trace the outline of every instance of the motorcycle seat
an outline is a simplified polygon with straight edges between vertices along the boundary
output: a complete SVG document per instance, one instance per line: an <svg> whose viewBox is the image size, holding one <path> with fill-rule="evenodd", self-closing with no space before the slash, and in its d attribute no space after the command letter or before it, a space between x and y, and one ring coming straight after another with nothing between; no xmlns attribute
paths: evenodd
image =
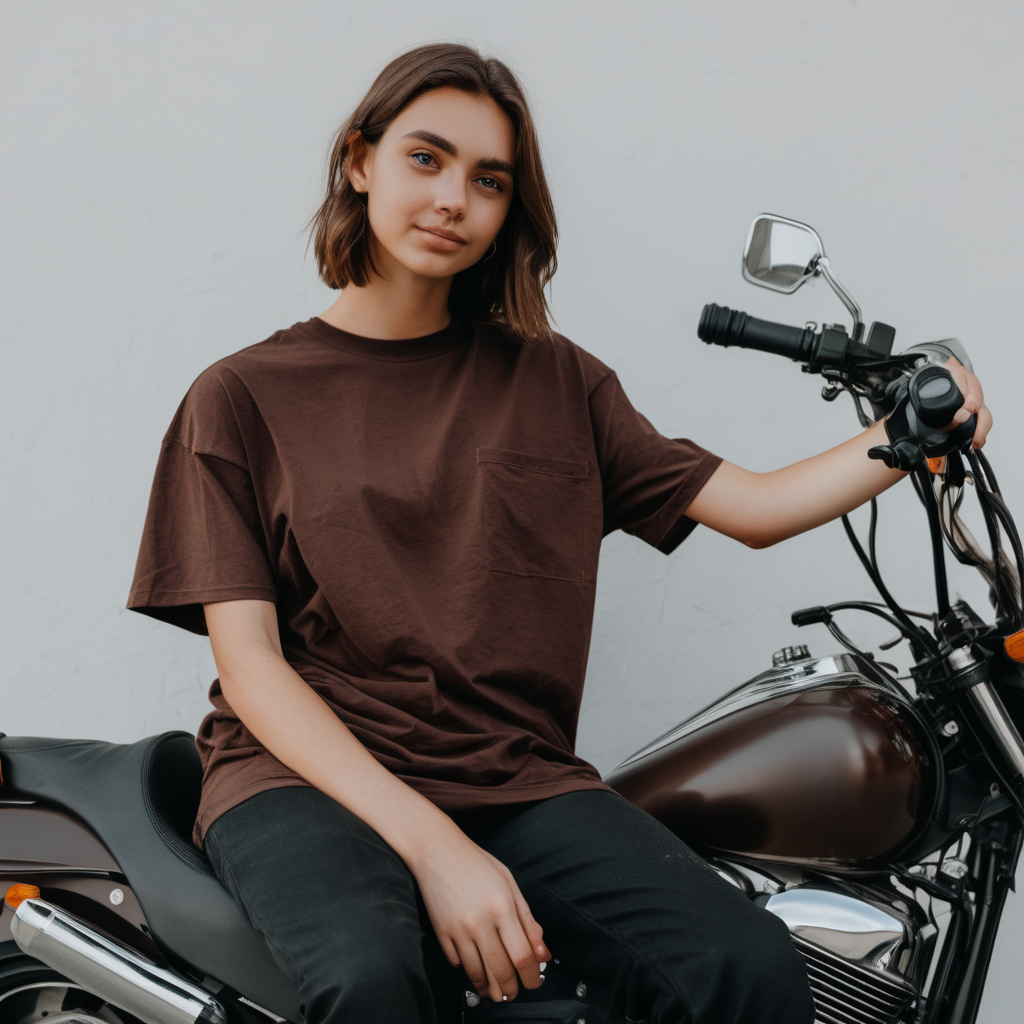
<svg viewBox="0 0 1024 1024"><path fill-rule="evenodd" d="M297 991L269 954L268 946L215 875L207 858L190 840L200 794L201 766L192 735L174 730L129 744L114 744L101 741L27 737L0 737L0 755L5 789L65 808L89 825L112 853L140 904L153 937L163 949L291 1022L299 1020Z"/></svg>

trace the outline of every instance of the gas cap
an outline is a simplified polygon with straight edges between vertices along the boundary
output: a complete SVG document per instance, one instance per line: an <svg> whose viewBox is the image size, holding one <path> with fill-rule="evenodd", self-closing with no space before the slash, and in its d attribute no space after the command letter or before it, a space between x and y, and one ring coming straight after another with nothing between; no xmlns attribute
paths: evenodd
<svg viewBox="0 0 1024 1024"><path fill-rule="evenodd" d="M807 660L811 657L807 645L802 644L793 646L785 647L773 654L772 659L773 667L780 667Z"/></svg>

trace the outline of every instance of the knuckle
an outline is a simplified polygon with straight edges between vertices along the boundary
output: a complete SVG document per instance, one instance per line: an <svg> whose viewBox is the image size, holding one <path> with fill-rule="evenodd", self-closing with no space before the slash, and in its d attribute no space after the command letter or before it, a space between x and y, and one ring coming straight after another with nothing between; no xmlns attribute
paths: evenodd
<svg viewBox="0 0 1024 1024"><path fill-rule="evenodd" d="M515 980L516 974L510 962L502 965L494 971L494 977L499 986L506 990L515 985Z"/></svg>
<svg viewBox="0 0 1024 1024"><path fill-rule="evenodd" d="M496 900L492 900L485 904L484 909L486 914L491 920L498 921L506 919L509 915L509 906L504 901Z"/></svg>

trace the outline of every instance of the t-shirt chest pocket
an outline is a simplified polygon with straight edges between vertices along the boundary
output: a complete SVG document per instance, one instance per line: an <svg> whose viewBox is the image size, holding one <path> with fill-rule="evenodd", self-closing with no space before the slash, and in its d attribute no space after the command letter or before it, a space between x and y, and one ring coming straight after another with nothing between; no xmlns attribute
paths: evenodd
<svg viewBox="0 0 1024 1024"><path fill-rule="evenodd" d="M586 579L584 493L590 466L587 461L554 459L505 449L477 447L476 453L482 486L483 547L487 568L492 571L577 581Z"/></svg>

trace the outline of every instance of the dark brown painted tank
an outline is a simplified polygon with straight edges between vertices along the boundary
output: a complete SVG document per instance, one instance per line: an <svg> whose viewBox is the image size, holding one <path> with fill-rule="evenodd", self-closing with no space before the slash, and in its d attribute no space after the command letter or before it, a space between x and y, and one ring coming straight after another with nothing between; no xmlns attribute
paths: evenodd
<svg viewBox="0 0 1024 1024"><path fill-rule="evenodd" d="M850 865L882 857L902 844L914 832L921 817L930 815L935 789L935 766L929 762L921 734L924 727L915 711L886 692L866 684L812 689L776 696L723 717L611 774L606 781L631 801L655 816L691 845L732 853L784 859L819 860Z"/></svg>

